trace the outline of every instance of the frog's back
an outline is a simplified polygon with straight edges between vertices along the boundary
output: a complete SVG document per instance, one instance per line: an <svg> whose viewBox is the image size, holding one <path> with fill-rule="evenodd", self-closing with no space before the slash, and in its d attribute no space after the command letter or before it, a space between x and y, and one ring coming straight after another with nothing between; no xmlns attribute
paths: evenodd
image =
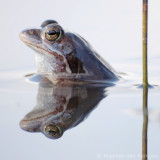
<svg viewBox="0 0 160 160"><path fill-rule="evenodd" d="M85 39L78 35L70 33L67 33L71 38L74 42L74 47L76 48L74 52L76 53L74 53L82 63L84 70L86 74L86 78L88 78L90 77L91 80L110 80L114 80L112 81L118 80L117 74L115 70L97 53ZM85 80L85 77L83 77L84 78Z"/></svg>

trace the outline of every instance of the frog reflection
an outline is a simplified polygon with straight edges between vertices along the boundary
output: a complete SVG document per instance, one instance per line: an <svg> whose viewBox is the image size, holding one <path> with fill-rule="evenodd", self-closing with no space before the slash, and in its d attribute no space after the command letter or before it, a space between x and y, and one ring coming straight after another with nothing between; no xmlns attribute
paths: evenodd
<svg viewBox="0 0 160 160"><path fill-rule="evenodd" d="M96 106L106 95L106 90L108 86L107 84L98 84L100 85L92 84L85 84L81 85L75 84L70 85L66 84L46 84L42 83L39 87L37 98L37 102L36 105L33 110L26 115L21 121L20 123L20 127L24 130L31 132L41 132L46 136L49 138L54 139L60 138L67 129L71 128L76 126L84 120L87 116Z"/></svg>

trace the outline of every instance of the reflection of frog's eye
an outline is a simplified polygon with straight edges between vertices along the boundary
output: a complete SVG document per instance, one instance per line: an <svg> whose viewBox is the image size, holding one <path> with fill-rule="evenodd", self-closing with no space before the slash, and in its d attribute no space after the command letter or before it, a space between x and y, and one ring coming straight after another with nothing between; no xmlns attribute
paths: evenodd
<svg viewBox="0 0 160 160"><path fill-rule="evenodd" d="M44 131L45 135L50 138L57 138L61 137L63 133L62 134L62 129L60 127L50 124L46 126L45 125Z"/></svg>
<svg viewBox="0 0 160 160"><path fill-rule="evenodd" d="M46 31L45 34L46 39L50 41L54 41L60 38L61 34L61 32L59 28L55 27L53 28L51 28Z"/></svg>

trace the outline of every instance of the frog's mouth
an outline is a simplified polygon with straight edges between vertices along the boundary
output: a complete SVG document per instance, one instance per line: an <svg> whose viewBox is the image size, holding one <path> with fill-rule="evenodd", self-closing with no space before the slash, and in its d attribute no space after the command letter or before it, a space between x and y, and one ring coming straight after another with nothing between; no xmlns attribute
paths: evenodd
<svg viewBox="0 0 160 160"><path fill-rule="evenodd" d="M21 129L31 132L39 131L39 128L43 122L44 122L51 117L54 117L55 119L61 116L64 112L65 111L63 107L56 108L52 107L48 107L44 109L40 109L34 110L30 112L20 121L20 125Z"/></svg>
<svg viewBox="0 0 160 160"><path fill-rule="evenodd" d="M51 50L43 43L42 44L41 31L40 29L28 29L23 31L20 34L20 39L28 46L34 50L39 53L42 53L48 55L52 55L56 58L57 58L62 61L63 61L63 56Z"/></svg>

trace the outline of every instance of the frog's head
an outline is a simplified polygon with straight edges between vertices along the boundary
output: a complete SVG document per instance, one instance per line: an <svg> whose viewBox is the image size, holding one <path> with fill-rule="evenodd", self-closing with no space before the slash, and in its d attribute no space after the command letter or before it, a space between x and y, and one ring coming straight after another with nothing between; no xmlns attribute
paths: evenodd
<svg viewBox="0 0 160 160"><path fill-rule="evenodd" d="M83 68L82 63L76 57L72 55L75 50L76 46L73 43L72 37L62 29L62 28L56 21L52 20L48 20L44 22L43 22L41 26L41 29L29 29L25 30L20 33L20 39L27 45L31 48L35 50L37 54L36 55L36 60L39 72L59 73L61 72L68 73L85 72ZM79 65L78 67L74 65Z"/></svg>

